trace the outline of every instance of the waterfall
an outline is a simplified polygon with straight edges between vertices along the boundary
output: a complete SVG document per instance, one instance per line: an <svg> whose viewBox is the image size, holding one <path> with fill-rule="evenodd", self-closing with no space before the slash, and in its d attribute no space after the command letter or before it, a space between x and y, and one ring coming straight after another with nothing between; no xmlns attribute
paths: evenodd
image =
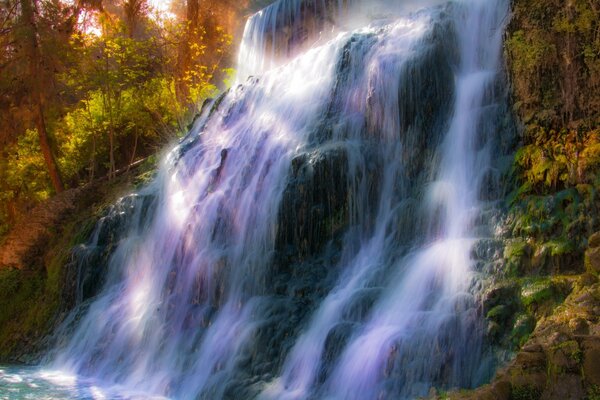
<svg viewBox="0 0 600 400"><path fill-rule="evenodd" d="M153 182L136 194L123 199L99 222L89 243L78 251L76 308L57 334L65 338L53 353L50 367L93 380L119 393L142 393L172 398L351 399L413 398L427 394L431 388L474 387L488 379L491 371L483 350L483 324L477 297L477 273L471 249L477 240L492 234L481 215L490 198L489 189L499 134L495 121L502 116L501 45L508 0L467 0L447 3L439 1L280 0L249 19L241 45L237 85L207 106L189 134L165 157Z"/></svg>

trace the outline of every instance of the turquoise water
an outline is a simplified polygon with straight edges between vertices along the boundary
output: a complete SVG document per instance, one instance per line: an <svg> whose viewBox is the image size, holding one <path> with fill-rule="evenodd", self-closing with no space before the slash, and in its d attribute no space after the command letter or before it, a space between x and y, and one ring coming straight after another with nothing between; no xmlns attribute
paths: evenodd
<svg viewBox="0 0 600 400"><path fill-rule="evenodd" d="M167 399L163 397L153 397L143 393L125 391L117 387L106 388L96 381L81 378L58 371L45 370L38 367L10 366L0 366L0 400L21 400L25 399L40 400L118 400Z"/></svg>

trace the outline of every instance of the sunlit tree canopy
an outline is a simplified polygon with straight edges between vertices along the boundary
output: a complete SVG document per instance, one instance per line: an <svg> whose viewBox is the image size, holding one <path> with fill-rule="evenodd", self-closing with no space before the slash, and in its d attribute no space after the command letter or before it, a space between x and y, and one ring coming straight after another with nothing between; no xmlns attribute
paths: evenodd
<svg viewBox="0 0 600 400"><path fill-rule="evenodd" d="M183 134L204 100L214 95L231 74L235 50L232 45L233 37L240 34L247 3L189 0L0 0L0 234L39 201L66 188L72 188L103 176L112 176L119 170L154 153L164 144Z"/></svg>

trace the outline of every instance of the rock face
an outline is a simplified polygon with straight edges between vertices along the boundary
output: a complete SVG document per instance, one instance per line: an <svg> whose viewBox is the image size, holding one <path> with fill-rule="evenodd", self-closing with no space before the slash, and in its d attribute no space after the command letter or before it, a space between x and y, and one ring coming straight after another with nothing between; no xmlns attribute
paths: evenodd
<svg viewBox="0 0 600 400"><path fill-rule="evenodd" d="M548 316L539 318L537 325L529 339L506 368L499 372L491 384L467 393L451 393L450 399L507 400L534 400L541 399L556 400L597 399L600 393L600 284L597 275L585 273L579 276L570 277L572 290L564 302L560 305ZM515 298L514 293L508 293L510 288L502 288L492 291L489 297L490 306L500 296ZM596 233L589 241L590 246L597 246L599 237ZM588 254L598 247L589 247Z"/></svg>
<svg viewBox="0 0 600 400"><path fill-rule="evenodd" d="M70 310L90 298L98 294L106 279L107 266L111 257L130 226L131 221L142 214L146 215L154 205L155 197L136 194L123 197L105 209L86 243L77 244L71 251L70 261L64 266L63 284L61 292L61 304L64 311Z"/></svg>

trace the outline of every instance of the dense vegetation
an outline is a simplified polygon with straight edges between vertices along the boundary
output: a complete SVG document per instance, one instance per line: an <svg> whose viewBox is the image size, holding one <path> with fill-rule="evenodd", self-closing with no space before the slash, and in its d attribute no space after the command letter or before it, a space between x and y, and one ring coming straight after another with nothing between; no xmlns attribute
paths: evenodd
<svg viewBox="0 0 600 400"><path fill-rule="evenodd" d="M116 171L157 152L164 144L183 134L204 99L212 95L231 76L233 60L232 36L239 33L241 16L248 1L232 3L221 1L177 0L170 4L171 10L156 10L153 6L167 3L144 0L80 0L76 1L40 0L1 0L0 5L0 237L37 203L67 188L72 188L106 175L113 177Z"/></svg>
<svg viewBox="0 0 600 400"><path fill-rule="evenodd" d="M520 270L510 272L545 274L571 271L579 269L588 237L600 227L599 212L600 158L600 5L597 1L583 0L564 1L520 0L513 2L513 14L505 46L514 96L514 108L522 126L522 145L515 154L513 175L516 179L515 189L508 200L510 211L509 230L516 239L506 252Z"/></svg>

